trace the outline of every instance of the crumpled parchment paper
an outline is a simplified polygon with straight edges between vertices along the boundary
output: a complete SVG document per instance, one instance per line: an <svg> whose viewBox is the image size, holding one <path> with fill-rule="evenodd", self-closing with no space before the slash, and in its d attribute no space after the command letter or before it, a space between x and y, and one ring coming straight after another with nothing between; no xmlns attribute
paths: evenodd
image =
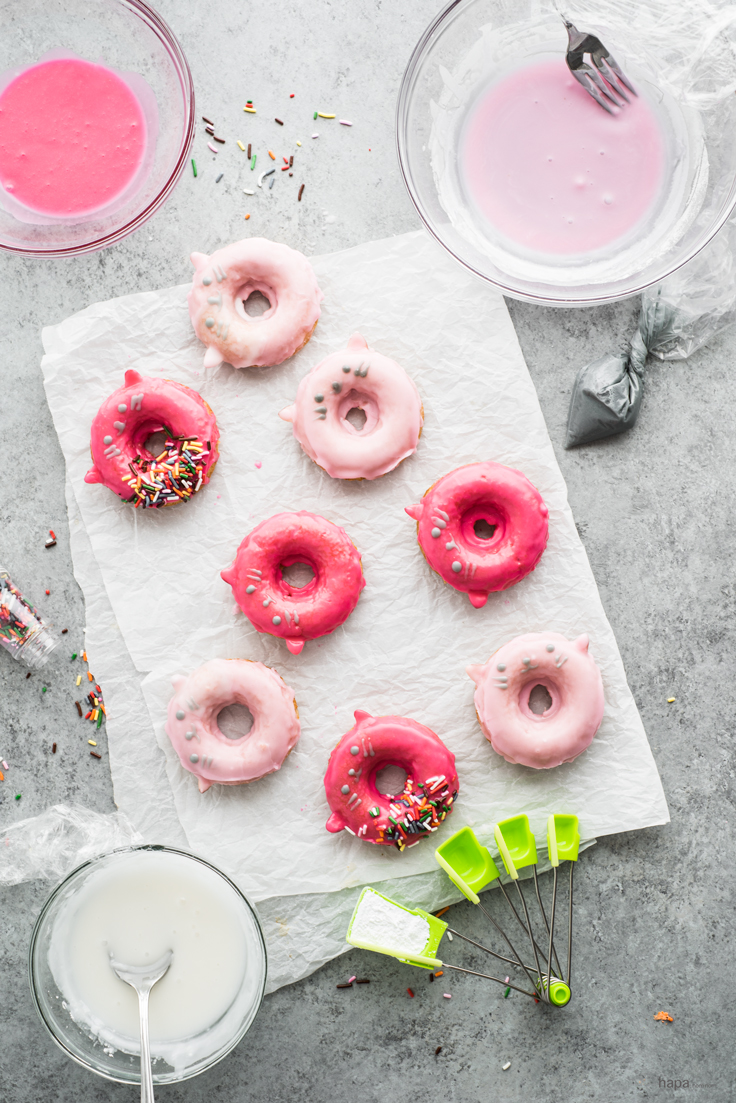
<svg viewBox="0 0 736 1103"><path fill-rule="evenodd" d="M70 489L81 520L73 540L75 572L89 600L88 650L106 697L111 765L118 805L138 827L156 825L157 801L194 849L232 875L255 902L301 894L282 925L292 932L300 914L308 916L280 974L286 984L340 951L337 942L308 934L324 911L347 920L359 885L412 877L413 902L434 908L444 902L429 841L401 854L327 833L323 775L330 750L351 724L353 709L409 715L437 731L456 755L461 788L455 812L435 837L435 843L467 822L492 847L492 822L523 810L540 837L549 811L575 811L585 838L668 821L662 788L583 547L579 540L534 390L502 298L460 268L421 232L313 259L325 299L322 318L308 346L280 368L203 371L203 349L190 330L183 286L97 304L45 332L43 369L48 398L66 460ZM591 636L591 650L602 670L606 694L605 720L591 747L572 764L540 773L508 764L494 753L478 728L466 664L482 661L515 634L546 629ZM478 610L429 571L416 543L416 525L402 512L442 474L483 457L520 468L538 486L550 509L550 542L538 569L520 584ZM376 349L400 361L420 388L426 421L417 454L375 482L334 482L305 456L277 412L292 401L300 376L358 329ZM89 426L101 401L118 386L127 367L177 380L198 389L216 412L222 436L220 463L211 484L184 507L141 514L83 476L89 465ZM281 642L254 632L219 576L247 531L272 512L308 508L343 526L361 551L367 586L346 625L292 657ZM216 656L254 658L276 667L296 693L302 721L301 741L279 772L252 785L198 792L194 778L182 769L162 729L171 677ZM114 620L98 633L92 618L108 601ZM146 674L141 687L151 720L144 722L136 672ZM80 552L87 539L93 555Z"/></svg>

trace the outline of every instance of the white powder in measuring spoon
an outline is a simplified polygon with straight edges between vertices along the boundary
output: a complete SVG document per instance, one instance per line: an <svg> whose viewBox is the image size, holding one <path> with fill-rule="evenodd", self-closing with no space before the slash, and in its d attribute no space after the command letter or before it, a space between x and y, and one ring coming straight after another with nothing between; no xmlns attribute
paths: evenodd
<svg viewBox="0 0 736 1103"><path fill-rule="evenodd" d="M351 938L361 942L367 942L391 951L421 954L424 950L430 935L429 923L420 916L413 915L394 903L385 899L373 891L368 891L362 898L351 927Z"/></svg>

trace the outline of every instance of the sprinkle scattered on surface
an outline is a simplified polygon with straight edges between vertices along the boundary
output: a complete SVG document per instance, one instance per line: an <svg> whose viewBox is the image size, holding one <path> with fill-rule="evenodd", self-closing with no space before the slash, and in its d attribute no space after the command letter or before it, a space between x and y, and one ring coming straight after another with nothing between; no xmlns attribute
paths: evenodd
<svg viewBox="0 0 736 1103"><path fill-rule="evenodd" d="M46 595L50 595L50 590L48 589L46 589L45 592Z"/></svg>
<svg viewBox="0 0 736 1103"><path fill-rule="evenodd" d="M245 148L246 148L243 143L239 140L237 140L237 144L241 151L245 152Z"/></svg>
<svg viewBox="0 0 736 1103"><path fill-rule="evenodd" d="M449 905L441 909L436 913L435 912L435 917L440 917L448 911L450 910L450 906Z"/></svg>
<svg viewBox="0 0 736 1103"><path fill-rule="evenodd" d="M250 167L252 172L254 170L256 165L257 155L253 154ZM250 145L249 148L250 150Z"/></svg>
<svg viewBox="0 0 736 1103"><path fill-rule="evenodd" d="M274 118L276 119L274 120L277 124L282 126L284 125L283 121L278 118Z"/></svg>
<svg viewBox="0 0 736 1103"><path fill-rule="evenodd" d="M62 629L61 634L66 634L68 633L68 629L66 628L64 629Z"/></svg>
<svg viewBox="0 0 736 1103"><path fill-rule="evenodd" d="M94 751L89 751L91 756L96 758L97 759L101 759L101 754L100 754L93 750Z"/></svg>
<svg viewBox="0 0 736 1103"><path fill-rule="evenodd" d="M508 998L511 990L510 987L507 987L504 992L504 998Z"/></svg>
<svg viewBox="0 0 736 1103"><path fill-rule="evenodd" d="M257 113L255 108L254 108L250 106L244 106L243 110L248 113L253 113L253 114Z"/></svg>
<svg viewBox="0 0 736 1103"><path fill-rule="evenodd" d="M319 136L319 134L320 133L316 132L311 135L312 139L317 139Z"/></svg>
<svg viewBox="0 0 736 1103"><path fill-rule="evenodd" d="M359 978L357 979L356 980L356 984L369 984L371 979L367 978Z"/></svg>
<svg viewBox="0 0 736 1103"><path fill-rule="evenodd" d="M253 195L256 193L252 190L244 189L243 188L244 194L249 195Z"/></svg>
<svg viewBox="0 0 736 1103"><path fill-rule="evenodd" d="M406 991L410 997L411 998L415 998L415 994L411 988L407 987Z"/></svg>
<svg viewBox="0 0 736 1103"><path fill-rule="evenodd" d="M509 1069L511 1065L511 1061L507 1061L502 1067L502 1070L505 1071Z"/></svg>
<svg viewBox="0 0 736 1103"><path fill-rule="evenodd" d="M213 143L208 142L207 144L209 149L214 153L218 153L219 152L216 147L211 144Z"/></svg>
<svg viewBox="0 0 736 1103"><path fill-rule="evenodd" d="M95 747L97 746L97 742L93 740L89 739L88 742L89 745Z"/></svg>
<svg viewBox="0 0 736 1103"><path fill-rule="evenodd" d="M14 798L17 802L18 801L20 800L22 795L21 793L17 793Z"/></svg>
<svg viewBox="0 0 736 1103"><path fill-rule="evenodd" d="M447 999L451 999L452 998L451 994L447 993L443 993L443 998Z"/></svg>
<svg viewBox="0 0 736 1103"><path fill-rule="evenodd" d="M57 750L57 743L53 741L52 746L52 754L56 754Z"/></svg>
<svg viewBox="0 0 736 1103"><path fill-rule="evenodd" d="M336 985L336 988L341 989L345 989L350 988L353 986L351 984L347 983L340 983Z"/></svg>
<svg viewBox="0 0 736 1103"><path fill-rule="evenodd" d="M226 144L226 139L224 139L215 135L213 140L221 144Z"/></svg>
<svg viewBox="0 0 736 1103"><path fill-rule="evenodd" d="M663 1021L674 1022L673 1017L665 1011L660 1011L653 1016L655 1021Z"/></svg>
<svg viewBox="0 0 736 1103"><path fill-rule="evenodd" d="M252 148L252 143L248 144L247 152L247 156L250 161Z"/></svg>
<svg viewBox="0 0 736 1103"><path fill-rule="evenodd" d="M193 173L193 175L196 179L197 175L197 170L196 161L192 158L191 162Z"/></svg>
<svg viewBox="0 0 736 1103"><path fill-rule="evenodd" d="M296 143L298 147L301 147L301 141L297 141L297 143Z"/></svg>
<svg viewBox="0 0 736 1103"><path fill-rule="evenodd" d="M342 120L339 120L340 125L347 126L351 127L354 124L350 121L341 119Z"/></svg>
<svg viewBox="0 0 736 1103"><path fill-rule="evenodd" d="M81 674L77 677L76 681L76 685L79 686L81 683L82 678Z"/></svg>
<svg viewBox="0 0 736 1103"><path fill-rule="evenodd" d="M453 940L453 938L452 934L448 931L447 932L447 936L450 942L454 941Z"/></svg>
<svg viewBox="0 0 736 1103"><path fill-rule="evenodd" d="M667 699L667 703L674 703L676 699L675 697L671 697Z"/></svg>
<svg viewBox="0 0 736 1103"><path fill-rule="evenodd" d="M301 184L298 194L298 201L301 201L305 186L304 184Z"/></svg>
<svg viewBox="0 0 736 1103"><path fill-rule="evenodd" d="M218 183L220 182L224 175L222 172L217 175L215 182Z"/></svg>
<svg viewBox="0 0 736 1103"><path fill-rule="evenodd" d="M211 126L215 126L214 125L213 121L208 118L204 116L201 117L203 121Z"/></svg>
<svg viewBox="0 0 736 1103"><path fill-rule="evenodd" d="M337 116L333 113L329 113L317 112L316 118L317 117L328 119L332 119Z"/></svg>
<svg viewBox="0 0 736 1103"><path fill-rule="evenodd" d="M250 213L248 213L244 216L244 220L249 220L250 218Z"/></svg>
<svg viewBox="0 0 736 1103"><path fill-rule="evenodd" d="M55 546L56 546L56 542L55 538L48 538L45 542L45 547L48 548Z"/></svg>
<svg viewBox="0 0 736 1103"><path fill-rule="evenodd" d="M81 718L83 716L83 712L80 701L75 701L75 705L77 709L79 717Z"/></svg>
<svg viewBox="0 0 736 1103"><path fill-rule="evenodd" d="M268 152L269 157L273 160L277 159L276 158L275 155L272 150L269 149Z"/></svg>
<svg viewBox="0 0 736 1103"><path fill-rule="evenodd" d="M443 1047L440 1045L436 1047L435 1052L435 1056L439 1055L439 1054L442 1050Z"/></svg>

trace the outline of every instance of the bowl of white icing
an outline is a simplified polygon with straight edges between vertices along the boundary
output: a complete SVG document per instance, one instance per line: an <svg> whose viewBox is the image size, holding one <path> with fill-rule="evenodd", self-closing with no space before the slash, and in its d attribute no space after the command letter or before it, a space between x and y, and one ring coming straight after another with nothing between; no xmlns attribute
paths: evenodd
<svg viewBox="0 0 736 1103"><path fill-rule="evenodd" d="M116 976L110 965L111 956L127 964L142 965L156 961L167 950L174 951L170 968L151 992L149 1009L153 1083L174 1083L198 1074L224 1058L244 1036L254 1020L264 994L267 966L265 942L257 916L247 899L226 876L201 858L165 846L145 846L120 849L89 861L72 872L50 895L35 924L30 947L30 984L37 1011L57 1044L76 1062L112 1081L140 1084L140 1055L138 1006L136 992Z"/></svg>
<svg viewBox="0 0 736 1103"><path fill-rule="evenodd" d="M549 305L591 305L623 298L666 278L703 249L736 209L736 96L736 15L729 12L715 25L701 0L689 5L643 5L634 0L603 0L591 11L576 0L564 12L581 31L597 34L638 90L624 109L608 114L587 95L566 67L567 33L554 0L520 0L511 5L492 0L451 0L423 34L407 65L397 103L397 145L401 169L410 196L426 228L458 261L507 295Z"/></svg>

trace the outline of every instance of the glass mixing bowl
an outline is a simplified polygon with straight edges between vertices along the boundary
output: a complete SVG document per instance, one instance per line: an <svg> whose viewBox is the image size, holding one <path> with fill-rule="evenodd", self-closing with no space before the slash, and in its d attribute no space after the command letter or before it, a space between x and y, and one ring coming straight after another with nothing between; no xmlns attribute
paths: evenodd
<svg viewBox="0 0 736 1103"><path fill-rule="evenodd" d="M166 202L187 163L195 127L194 89L189 68L179 42L162 18L142 0L0 0L0 83L10 72L35 64L50 53L66 53L131 76L132 81L145 81L156 99L150 118L157 132L151 158L138 186L120 202L80 222L64 222L54 219L43 222L24 222L0 206L0 248L26 256L55 257L82 254L105 248L137 230Z"/></svg>
<svg viewBox="0 0 736 1103"><path fill-rule="evenodd" d="M734 211L736 200L736 97L726 94L727 82L736 81L736 55L724 38L717 68L713 66L713 46L720 30L716 27L701 67L691 66L702 85L691 95L678 95L678 86L665 80L669 71L652 38L636 33L618 20L606 26L604 4L596 21L569 13L576 25L599 36L657 115L667 153L666 181L656 205L626 237L600 251L567 256L525 252L488 226L468 199L458 166L458 153L468 113L483 90L495 80L524 65L550 58L564 59L568 37L560 15L534 0L452 0L425 31L410 58L399 92L397 108L397 145L401 170L411 198L426 228L460 263L512 297L547 305L588 306L624 298L664 279L703 249ZM688 62L683 44L680 69L685 72Z"/></svg>
<svg viewBox="0 0 736 1103"><path fill-rule="evenodd" d="M113 868L116 862L126 861L137 852L154 852L175 855L200 865L217 875L232 892L246 947L246 978L232 1004L219 1021L202 1033L180 1044L179 1048L185 1045L190 1054L183 1065L179 1060L175 1068L160 1057L153 1062L153 1084L176 1083L201 1073L221 1060L239 1043L250 1027L261 1004L265 988L267 965L265 941L257 915L245 896L223 873L199 857L180 850L162 846L139 846L121 848L88 861L69 874L54 890L42 908L33 930L29 954L30 986L36 1008L44 1024L59 1047L76 1062L110 1080L123 1083L140 1084L140 1057L115 1048L95 1035L89 1028L71 1017L64 994L57 985L50 962L50 953L55 925L63 916L66 905L98 870Z"/></svg>

